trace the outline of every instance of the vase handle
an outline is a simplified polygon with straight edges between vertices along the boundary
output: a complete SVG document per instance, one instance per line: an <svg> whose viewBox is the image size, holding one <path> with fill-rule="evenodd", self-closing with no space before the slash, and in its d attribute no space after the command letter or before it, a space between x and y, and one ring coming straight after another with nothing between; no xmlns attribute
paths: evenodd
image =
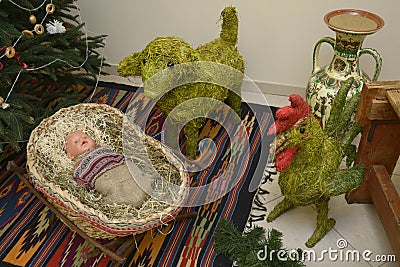
<svg viewBox="0 0 400 267"><path fill-rule="evenodd" d="M318 65L319 57L319 53L320 47L322 43L326 43L330 44L334 49L335 41L332 37L323 37L315 44L313 52L313 67L312 74L313 74L321 69Z"/></svg>
<svg viewBox="0 0 400 267"><path fill-rule="evenodd" d="M382 58L381 58L379 53L374 49L370 48L359 49L359 56L363 55L364 54L368 54L372 56L375 60L376 61L375 70L374 77L373 75L372 81L377 81L378 77L379 77L382 65Z"/></svg>

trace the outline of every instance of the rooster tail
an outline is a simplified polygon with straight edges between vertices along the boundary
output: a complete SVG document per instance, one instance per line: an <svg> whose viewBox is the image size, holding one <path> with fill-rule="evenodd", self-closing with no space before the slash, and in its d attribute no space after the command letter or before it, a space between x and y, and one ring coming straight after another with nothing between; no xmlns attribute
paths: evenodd
<svg viewBox="0 0 400 267"><path fill-rule="evenodd" d="M354 95L349 101L346 101L348 93L354 81L354 77L350 77L345 81L342 84L340 88L333 101L329 117L326 124L325 128L325 132L330 136L336 136L346 129L351 119L353 113L357 106L359 98L359 94Z"/></svg>
<svg viewBox="0 0 400 267"><path fill-rule="evenodd" d="M220 38L224 41L229 43L232 45L236 45L238 38L238 16L235 8L233 7L226 7L221 13L222 25L222 29L220 34Z"/></svg>
<svg viewBox="0 0 400 267"><path fill-rule="evenodd" d="M354 95L347 101L347 95L355 78L351 77L344 82L338 92L333 102L331 112L324 130L327 135L334 137L338 140L345 154L346 158L346 162L347 166L351 165L355 158L356 152L356 147L351 144L354 139L362 130L363 126L358 124L353 121L353 116L356 109L359 101L361 92L359 92Z"/></svg>
<svg viewBox="0 0 400 267"><path fill-rule="evenodd" d="M331 180L327 183L324 194L326 197L330 197L337 196L342 194L347 193L355 189L361 185L364 176L365 170L365 165L357 165L351 168L341 170L334 174Z"/></svg>
<svg viewBox="0 0 400 267"><path fill-rule="evenodd" d="M337 129L335 133L333 133L337 135L343 132L347 132L350 126L354 123L352 119L359 102L361 92L359 92L353 96L347 101L345 106L342 112L341 117L337 122L336 129Z"/></svg>
<svg viewBox="0 0 400 267"><path fill-rule="evenodd" d="M356 136L362 131L364 126L360 124L356 123L354 123L344 135L342 139L341 140L341 145L343 149L345 149L350 146Z"/></svg>

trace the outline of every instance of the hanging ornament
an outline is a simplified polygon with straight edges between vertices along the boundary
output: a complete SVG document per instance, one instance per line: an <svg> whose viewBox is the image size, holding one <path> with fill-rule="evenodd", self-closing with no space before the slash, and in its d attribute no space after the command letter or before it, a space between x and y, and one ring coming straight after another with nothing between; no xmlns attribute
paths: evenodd
<svg viewBox="0 0 400 267"><path fill-rule="evenodd" d="M39 24L36 24L34 28L34 31L38 34L40 35L44 33L44 29L43 25Z"/></svg>
<svg viewBox="0 0 400 267"><path fill-rule="evenodd" d="M36 24L37 20L35 16L32 14L31 14L29 18L29 22L32 24Z"/></svg>
<svg viewBox="0 0 400 267"><path fill-rule="evenodd" d="M61 22L57 20L53 20L55 21L46 24L46 27L47 31L49 34L64 33L66 30L62 23L63 22Z"/></svg>
<svg viewBox="0 0 400 267"><path fill-rule="evenodd" d="M55 5L53 4L47 4L46 7L46 12L49 14L53 14L55 11Z"/></svg>
<svg viewBox="0 0 400 267"><path fill-rule="evenodd" d="M8 109L10 106L10 104L4 102L4 103L1 104L1 108L4 110Z"/></svg>
<svg viewBox="0 0 400 267"><path fill-rule="evenodd" d="M4 110L10 107L10 104L6 103L5 104L4 98L0 96L0 105L3 110Z"/></svg>
<svg viewBox="0 0 400 267"><path fill-rule="evenodd" d="M7 58L13 58L13 57L17 60L19 65L26 69L30 68L29 67L27 64L21 61L21 55L20 53L15 51L14 47L8 46L4 46L0 48L0 51L5 51L5 56L6 54ZM0 61L0 70L2 69L3 65Z"/></svg>
<svg viewBox="0 0 400 267"><path fill-rule="evenodd" d="M18 52L15 53L15 57L17 60L19 65L26 69L30 68L29 67L27 64L21 61L21 54Z"/></svg>
<svg viewBox="0 0 400 267"><path fill-rule="evenodd" d="M5 49L5 54L7 58L11 58L15 56L15 51L14 47L10 46Z"/></svg>
<svg viewBox="0 0 400 267"><path fill-rule="evenodd" d="M25 35L29 36L33 36L33 35L32 31L28 30L24 30L21 32Z"/></svg>

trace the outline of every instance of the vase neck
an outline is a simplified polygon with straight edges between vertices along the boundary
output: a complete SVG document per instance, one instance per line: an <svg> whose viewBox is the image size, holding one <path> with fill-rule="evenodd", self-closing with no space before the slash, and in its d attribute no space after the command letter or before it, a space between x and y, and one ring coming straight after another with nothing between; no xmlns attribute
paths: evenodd
<svg viewBox="0 0 400 267"><path fill-rule="evenodd" d="M334 49L334 56L331 63L328 67L328 73L332 76L338 79L342 79L346 78L350 76L360 76L361 72L359 68L359 51L366 36L363 34L359 34L340 32L337 31Z"/></svg>
<svg viewBox="0 0 400 267"><path fill-rule="evenodd" d="M358 52L361 48L364 40L366 36L365 34L358 34L342 32L336 31L336 37L334 51L335 49L335 54L343 58L354 58L358 57Z"/></svg>

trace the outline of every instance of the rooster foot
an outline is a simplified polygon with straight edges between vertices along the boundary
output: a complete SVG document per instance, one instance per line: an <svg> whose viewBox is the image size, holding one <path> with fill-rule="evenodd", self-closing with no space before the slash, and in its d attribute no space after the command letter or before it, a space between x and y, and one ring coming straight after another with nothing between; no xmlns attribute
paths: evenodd
<svg viewBox="0 0 400 267"><path fill-rule="evenodd" d="M267 222L271 222L285 212L291 208L294 207L293 203L292 203L286 198L285 198L280 202L279 202L269 214L267 218Z"/></svg>
<svg viewBox="0 0 400 267"><path fill-rule="evenodd" d="M329 199L327 199L321 202L317 203L316 202L317 216L317 225L312 236L309 238L305 245L310 248L311 247L315 246L315 244L321 240L334 226L336 222L333 218L328 218L328 205Z"/></svg>
<svg viewBox="0 0 400 267"><path fill-rule="evenodd" d="M336 222L333 218L331 218L327 220L324 225L317 226L313 234L308 240L305 244L306 246L310 248L314 246L319 241L333 228Z"/></svg>

